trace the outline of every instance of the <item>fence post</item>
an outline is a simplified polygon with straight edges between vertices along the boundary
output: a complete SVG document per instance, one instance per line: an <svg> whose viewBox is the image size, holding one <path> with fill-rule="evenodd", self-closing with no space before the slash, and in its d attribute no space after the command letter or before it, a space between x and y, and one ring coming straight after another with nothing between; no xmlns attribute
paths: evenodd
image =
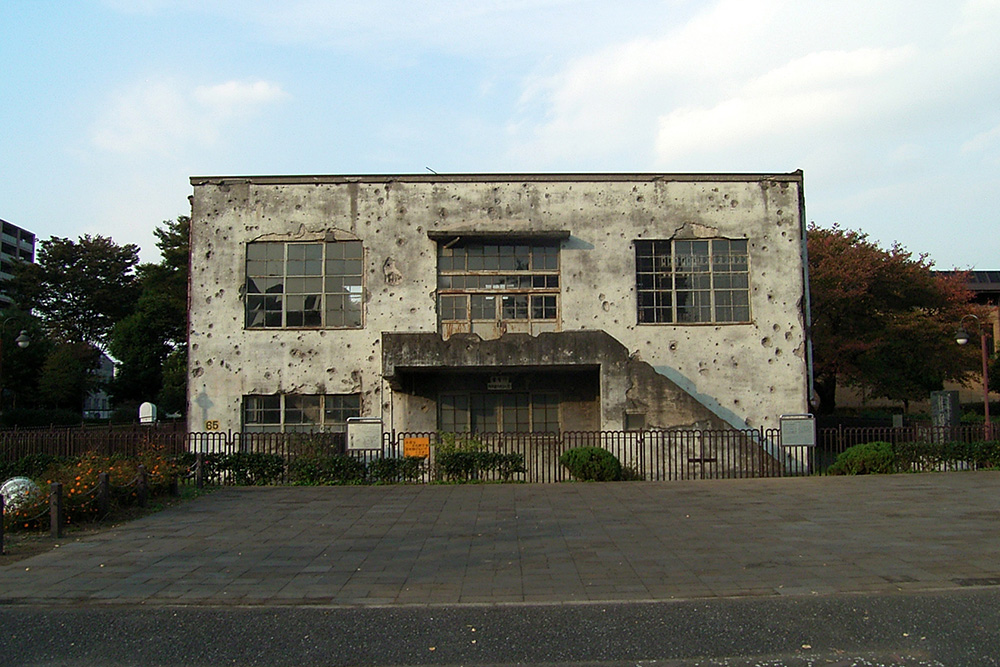
<svg viewBox="0 0 1000 667"><path fill-rule="evenodd" d="M146 507L148 496L148 484L145 466L139 464L138 468L137 491L137 502L140 507Z"/></svg>
<svg viewBox="0 0 1000 667"><path fill-rule="evenodd" d="M100 514L102 518L108 515L110 511L110 490L109 473L103 472L98 475L98 505Z"/></svg>
<svg viewBox="0 0 1000 667"><path fill-rule="evenodd" d="M50 510L50 536L54 538L61 538L61 532L63 520L62 489L62 484L58 482L52 482L50 486L50 494L49 498Z"/></svg>
<svg viewBox="0 0 1000 667"><path fill-rule="evenodd" d="M5 508L5 502L4 497L0 494L0 555L5 555L4 538L4 523L3 519Z"/></svg>

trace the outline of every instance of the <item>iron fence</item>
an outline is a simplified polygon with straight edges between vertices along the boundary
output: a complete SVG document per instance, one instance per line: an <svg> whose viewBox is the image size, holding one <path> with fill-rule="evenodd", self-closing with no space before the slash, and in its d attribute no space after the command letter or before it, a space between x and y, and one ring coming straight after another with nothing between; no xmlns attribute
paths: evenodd
<svg viewBox="0 0 1000 667"><path fill-rule="evenodd" d="M479 450L504 455L519 455L525 470L513 476L514 480L537 483L561 482L571 479L570 473L559 461L564 452L577 447L597 447L611 452L620 462L628 479L657 481L787 476L807 474L813 469L813 447L781 447L779 430L649 430L645 431L571 431L558 434L528 433L487 433L441 434L432 432L386 433L384 439L386 453L398 456L406 455L406 441L419 443L428 447L426 479L442 479L445 475L440 466L440 452L456 449ZM482 479L499 481L510 477L503 469L478 471Z"/></svg>
<svg viewBox="0 0 1000 667"><path fill-rule="evenodd" d="M374 459L404 456L408 438L421 442L428 448L422 482L441 478L437 463L442 446L460 444L500 455L520 455L525 471L510 475L508 468L482 472L483 479L549 483L569 480L569 472L559 462L560 456L573 447L592 446L608 450L618 458L629 478L656 481L788 476L822 473L839 454L851 446L868 442L913 443L977 442L987 439L983 425L965 425L951 429L925 426L887 427L845 427L818 429L816 446L783 447L778 429L714 430L571 431L556 434L522 433L441 434L434 432L412 433L384 433L382 450L348 450L345 433L308 433L185 432L176 426L101 427L16 430L0 430L0 462L13 461L36 453L68 457L89 453L132 455L154 446L168 454L195 453L226 455L239 453L276 455L288 463L303 455L347 454L370 464ZM287 472L279 481L287 484Z"/></svg>

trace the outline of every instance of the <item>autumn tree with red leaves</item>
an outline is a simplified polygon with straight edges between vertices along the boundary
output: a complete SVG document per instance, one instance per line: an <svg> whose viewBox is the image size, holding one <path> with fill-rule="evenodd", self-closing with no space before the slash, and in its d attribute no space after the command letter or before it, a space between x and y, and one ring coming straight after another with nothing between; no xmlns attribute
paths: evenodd
<svg viewBox="0 0 1000 667"><path fill-rule="evenodd" d="M897 243L887 250L870 241L865 233L838 228L824 229L812 224L807 233L815 384L820 403L819 412L833 412L837 385L862 388L869 396L901 401L906 409L910 400L925 399L931 391L940 390L945 380L964 381L975 371L978 356L955 343L954 335L963 314L980 313L981 308L971 303L972 293L966 288L966 277L963 273L943 274L934 272L926 255L915 256Z"/></svg>

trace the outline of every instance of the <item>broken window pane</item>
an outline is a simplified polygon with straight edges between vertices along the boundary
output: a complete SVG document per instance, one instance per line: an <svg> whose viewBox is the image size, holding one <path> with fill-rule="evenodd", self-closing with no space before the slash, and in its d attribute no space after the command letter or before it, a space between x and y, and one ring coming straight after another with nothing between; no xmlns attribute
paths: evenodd
<svg viewBox="0 0 1000 667"><path fill-rule="evenodd" d="M635 240L637 306L637 319L639 323L748 322L750 318L749 305L749 277L747 251L747 241L743 239L714 239L710 240L655 241Z"/></svg>

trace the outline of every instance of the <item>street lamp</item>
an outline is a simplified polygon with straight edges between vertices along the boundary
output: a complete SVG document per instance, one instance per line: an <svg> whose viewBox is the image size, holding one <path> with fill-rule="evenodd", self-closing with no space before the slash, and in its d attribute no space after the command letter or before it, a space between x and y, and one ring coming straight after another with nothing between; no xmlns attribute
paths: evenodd
<svg viewBox="0 0 1000 667"><path fill-rule="evenodd" d="M2 412L3 383L2 382L2 354L3 334L8 323L16 317L12 316L5 319L0 326L0 412ZM30 340L26 330L22 329L20 333L15 340L18 347L22 349L28 347Z"/></svg>
<svg viewBox="0 0 1000 667"><path fill-rule="evenodd" d="M971 320L975 322L977 331L980 337L982 361L982 374L984 405L985 427L985 435L987 439L991 439L991 425L989 407L989 398L988 361L986 340L987 336L977 316L969 314L962 318L955 340L960 345L964 345L969 342L970 336L965 327L966 320Z"/></svg>

